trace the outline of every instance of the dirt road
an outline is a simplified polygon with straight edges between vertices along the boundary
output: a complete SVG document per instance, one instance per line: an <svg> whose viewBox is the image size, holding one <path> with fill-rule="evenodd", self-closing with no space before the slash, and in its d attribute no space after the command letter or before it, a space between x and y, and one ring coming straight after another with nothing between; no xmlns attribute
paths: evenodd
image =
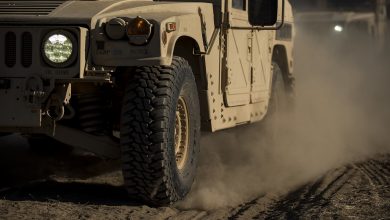
<svg viewBox="0 0 390 220"><path fill-rule="evenodd" d="M84 153L72 154L56 151L44 154L37 154L30 151L24 139L17 136L1 138L2 144L0 148L1 179L0 188L0 219L256 219L315 218L335 218L384 219L390 217L390 155L379 155L374 158L350 164L331 170L314 180L288 190L262 193L237 206L230 207L226 206L210 210L190 209L184 209L180 207L164 207L158 208L148 207L127 199L125 190L121 187L122 183L121 174L119 170L119 161L106 161Z"/></svg>

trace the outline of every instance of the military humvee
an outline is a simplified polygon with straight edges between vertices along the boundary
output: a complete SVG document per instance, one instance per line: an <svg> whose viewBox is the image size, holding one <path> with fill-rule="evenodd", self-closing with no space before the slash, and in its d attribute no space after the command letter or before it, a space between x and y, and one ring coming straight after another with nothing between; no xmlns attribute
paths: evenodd
<svg viewBox="0 0 390 220"><path fill-rule="evenodd" d="M277 95L288 93L292 83L293 62L292 53L294 30L291 6L288 2L271 0L215 0L183 1L119 0L73 1L58 0L54 1L0 1L0 102L0 132L21 133L29 139L31 146L51 146L61 143L89 150L96 154L116 158L118 151L122 158L125 183L130 196L155 205L170 204L184 197L189 191L194 180L201 132L212 132L262 120L278 103Z"/></svg>

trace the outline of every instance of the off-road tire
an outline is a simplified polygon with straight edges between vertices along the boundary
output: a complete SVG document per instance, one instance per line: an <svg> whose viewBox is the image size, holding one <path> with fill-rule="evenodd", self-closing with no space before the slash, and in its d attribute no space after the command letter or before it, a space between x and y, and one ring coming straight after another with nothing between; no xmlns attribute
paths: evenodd
<svg viewBox="0 0 390 220"><path fill-rule="evenodd" d="M293 100L292 90L290 90L291 86L287 85L283 77L283 73L277 62L272 62L273 67L272 84L270 100L269 101L267 114L264 119L261 125L262 131L267 139L267 144L272 145L276 144L276 140L281 133L283 128L283 122L288 118L291 111Z"/></svg>
<svg viewBox="0 0 390 220"><path fill-rule="evenodd" d="M269 106L267 114L271 120L275 119L277 116L286 112L288 108L288 104L290 103L289 98L290 98L288 93L287 84L286 86L285 81L283 78L283 74L281 69L277 63L275 62L272 63L273 67L272 84L271 95L269 103Z"/></svg>
<svg viewBox="0 0 390 220"><path fill-rule="evenodd" d="M191 68L186 60L180 57L174 57L171 66L140 67L133 70L123 99L121 119L121 144L123 167L123 173L126 189L132 198L149 204L158 206L171 204L185 197L190 190L195 177L199 151L200 131L200 115L198 94L195 79ZM175 145L176 110L180 98L184 99L187 106L189 127L188 131L188 142L187 159L180 170L176 164Z"/></svg>

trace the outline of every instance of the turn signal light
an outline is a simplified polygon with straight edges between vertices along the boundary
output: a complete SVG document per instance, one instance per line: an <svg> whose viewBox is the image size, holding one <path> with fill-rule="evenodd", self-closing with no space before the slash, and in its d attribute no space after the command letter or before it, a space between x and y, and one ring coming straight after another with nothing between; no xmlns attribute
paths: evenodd
<svg viewBox="0 0 390 220"><path fill-rule="evenodd" d="M152 27L153 25L147 20L143 18L138 16L130 21L128 24L127 29L127 35L131 44L138 45L142 45L147 43L152 33Z"/></svg>

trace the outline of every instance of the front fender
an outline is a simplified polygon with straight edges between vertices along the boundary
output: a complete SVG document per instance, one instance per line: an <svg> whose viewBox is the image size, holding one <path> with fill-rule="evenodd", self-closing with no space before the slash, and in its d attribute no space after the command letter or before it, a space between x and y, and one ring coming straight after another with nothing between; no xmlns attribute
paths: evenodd
<svg viewBox="0 0 390 220"><path fill-rule="evenodd" d="M210 40L214 27L213 11L211 4L203 3L180 3L180 7L184 10L179 12L170 12L171 7L178 7L179 2L174 4L163 4L148 10L136 11L132 11L130 15L125 17L133 17L140 16L151 21L154 25L154 31L152 39L147 45L141 46L134 46L129 44L127 40L111 40L107 38L104 32L104 24L113 17L125 16L126 15L111 14L107 16L102 15L98 21L94 30L91 30L91 54L92 60L95 65L116 67L120 66L167 65L171 64L176 42L180 37L184 36L192 38L198 45L201 51L199 52L204 52L205 47L203 38ZM172 22L176 24L176 30L169 32L167 29L167 24ZM202 34L202 19L206 26L206 34Z"/></svg>
<svg viewBox="0 0 390 220"><path fill-rule="evenodd" d="M194 40L197 44L199 46L200 52L205 52L204 49L205 47L203 39L202 32L201 19L199 15L189 14L191 15L186 15L174 17L165 20L163 24L167 24L174 21L177 25L177 30L173 32L167 32L168 39L166 45L162 44L162 56L167 59L168 65L172 62L172 58L174 53L175 47L177 40L181 37L188 37ZM161 35L164 35L165 30L167 25L161 29Z"/></svg>

